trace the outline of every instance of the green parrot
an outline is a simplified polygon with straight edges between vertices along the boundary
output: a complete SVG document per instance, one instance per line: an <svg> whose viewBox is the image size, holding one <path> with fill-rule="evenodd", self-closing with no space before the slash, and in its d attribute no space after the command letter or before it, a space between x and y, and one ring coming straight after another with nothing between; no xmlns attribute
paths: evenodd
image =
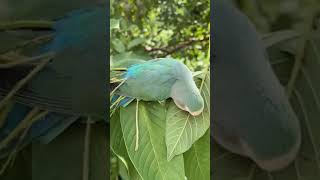
<svg viewBox="0 0 320 180"><path fill-rule="evenodd" d="M114 95L112 99L113 102L119 105L126 105L134 99L149 101L162 101L169 98L172 98L175 104L181 109L190 113L191 115L196 116L202 113L204 106L204 101L196 85L191 71L182 62L169 58L158 58L130 66L125 72L121 74L121 82L114 90ZM126 97L121 100L115 101L121 97L119 96Z"/></svg>
<svg viewBox="0 0 320 180"><path fill-rule="evenodd" d="M250 21L226 0L215 0L213 4L214 12L214 36L213 40L214 44L213 49L215 56L213 63L214 71L214 100L213 121L211 124L211 132L214 139L221 145L228 150L234 153L249 157L261 168L268 171L274 171L282 169L286 167L295 159L300 147L301 141L301 132L299 122L290 104L283 88L275 75L269 62L261 38Z"/></svg>

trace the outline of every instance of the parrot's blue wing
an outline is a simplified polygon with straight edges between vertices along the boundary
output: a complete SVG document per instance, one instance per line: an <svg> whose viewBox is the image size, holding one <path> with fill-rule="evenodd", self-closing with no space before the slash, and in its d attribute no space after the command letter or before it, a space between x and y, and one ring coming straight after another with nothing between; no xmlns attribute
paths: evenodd
<svg viewBox="0 0 320 180"><path fill-rule="evenodd" d="M48 97L38 96L34 93L40 89L33 89L25 94L16 95L23 97L18 101L24 103L15 103L10 111L2 122L0 129L0 158L6 156L17 148L19 149L35 140L45 143L49 142L62 132L80 117L78 114L76 116L67 114L63 114L68 107L73 107L74 104L65 106L66 99L56 101L57 97L52 101ZM99 21L98 16L103 16L104 8L92 8L88 9L79 10L69 13L66 17L55 22L53 29L55 31L53 40L36 50L33 54L36 55L52 51L59 55L59 59L66 56L66 59L72 59L81 60L82 53L92 52L86 48L93 35L102 34L103 29L99 30L89 24L83 24L83 21L88 22L92 22L92 19ZM32 67L21 66L8 69L1 69L0 74L6 76L2 76L0 86L0 98L8 93L13 86L9 84L14 84L19 80L26 76ZM47 110L51 111L45 116L33 123L24 136L24 129L14 136L9 142L3 143L11 136L14 131L22 122L27 115L33 108L24 104L31 104L35 106L40 106L43 110L49 103L49 106L55 107L59 104L59 111L55 111L54 108ZM55 79L60 82L72 76L74 72L67 71L67 67L81 66L73 61L64 61L59 67L64 74L57 76L59 77ZM45 75L48 75L45 72L40 73L43 83L48 80ZM74 87L76 88L70 89L70 93L77 93L80 88ZM76 32L74 27L82 27L84 28ZM49 88L38 85L36 88ZM94 51L99 51L101 49L93 48ZM63 91L64 95L70 95ZM35 76L35 78L39 78L39 76ZM56 83L51 81L48 83ZM99 32L92 32L96 30ZM54 71L53 73L59 73ZM28 88L29 83L26 87Z"/></svg>
<svg viewBox="0 0 320 180"><path fill-rule="evenodd" d="M117 103L116 107L124 106L124 107L134 100L134 98L130 97L123 97L124 98L120 100L119 103ZM118 99L122 97L120 95L115 95L113 96L112 96L111 100L111 104L116 103Z"/></svg>
<svg viewBox="0 0 320 180"><path fill-rule="evenodd" d="M3 149L0 149L0 158L7 155L10 152L16 148L20 148L36 139L40 140L43 143L47 143L49 142L63 131L78 118L71 118L67 115L65 115L54 113L49 113L49 114L32 124L32 125L24 137L21 139L24 130L7 144ZM0 142L9 137L13 131L17 128L30 111L32 108L22 104L16 103L8 114L4 122L5 122L0 129Z"/></svg>
<svg viewBox="0 0 320 180"><path fill-rule="evenodd" d="M79 116L73 116L67 117L59 115L54 115L51 117L55 119L55 121L60 120L52 126L51 126L49 130L38 138L38 140L42 143L46 144L50 142L56 137L60 134L79 118ZM49 119L50 121L50 118L49 118L45 121L42 122L43 124L49 121L48 120ZM37 128L33 127L32 126L32 130L37 130ZM35 123L34 126L35 126L38 124L40 124L40 121L39 123ZM48 126L47 123L46 125Z"/></svg>
<svg viewBox="0 0 320 180"><path fill-rule="evenodd" d="M94 28L90 27L90 25L84 25L83 22L87 22L91 20L96 17L97 20L99 16L102 16L104 12L104 8L86 8L84 9L76 10L71 12L61 19L56 22L53 27L55 31L55 37L53 41L40 48L39 51L41 53L53 51L62 51L66 48L70 47L75 46L79 47L80 46L86 47L87 39L90 38L90 34L96 33ZM82 27L82 30L75 30L74 27Z"/></svg>
<svg viewBox="0 0 320 180"><path fill-rule="evenodd" d="M121 96L116 94L111 96L110 107L110 115L112 116L116 109L118 109L120 106L125 107L131 103L135 98L131 97L129 97Z"/></svg>

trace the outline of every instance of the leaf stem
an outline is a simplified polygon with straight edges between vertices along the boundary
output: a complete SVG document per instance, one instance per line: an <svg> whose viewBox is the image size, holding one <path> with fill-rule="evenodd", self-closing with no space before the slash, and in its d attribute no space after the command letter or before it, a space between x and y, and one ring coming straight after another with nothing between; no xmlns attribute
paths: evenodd
<svg viewBox="0 0 320 180"><path fill-rule="evenodd" d="M6 161L3 165L0 170L0 176L5 172L11 161L11 166L12 166L15 160L15 156L19 149L19 147L27 134L33 123L39 120L43 117L47 115L49 113L48 111L44 111L37 114L38 111L39 113L39 109L37 108L32 109L23 121L29 124L24 124L20 127L25 127L24 131L23 132L14 148L10 153L9 156ZM17 130L16 128L9 136L9 137L13 137L14 136L18 133L21 133L15 130ZM8 142L11 140L5 139L9 141L6 142ZM3 147L7 144L2 144L4 145ZM19 125L20 126L22 123Z"/></svg>
<svg viewBox="0 0 320 180"><path fill-rule="evenodd" d="M136 125L135 123L136 127L136 136L135 147L135 151L139 150L138 149L139 143L139 132L138 119L139 115L138 117L139 111L138 112L139 108L138 110L139 106L139 99L137 99L136 108Z"/></svg>
<svg viewBox="0 0 320 180"><path fill-rule="evenodd" d="M110 97L114 94L117 89L121 87L120 86L127 80L125 78L114 90L110 93Z"/></svg>
<svg viewBox="0 0 320 180"><path fill-rule="evenodd" d="M19 60L16 60L13 62L8 63L0 64L0 69L11 68L15 66L24 64L39 60L39 59L48 58L46 57L50 57L54 54L50 53L46 53L38 56L23 58ZM9 57L8 59L5 59L11 61L12 61ZM0 59L1 61L3 57L0 56Z"/></svg>
<svg viewBox="0 0 320 180"><path fill-rule="evenodd" d="M84 147L83 160L83 180L89 180L89 164L90 148L90 142L91 126L91 118L89 117L87 117L86 127L84 143Z"/></svg>

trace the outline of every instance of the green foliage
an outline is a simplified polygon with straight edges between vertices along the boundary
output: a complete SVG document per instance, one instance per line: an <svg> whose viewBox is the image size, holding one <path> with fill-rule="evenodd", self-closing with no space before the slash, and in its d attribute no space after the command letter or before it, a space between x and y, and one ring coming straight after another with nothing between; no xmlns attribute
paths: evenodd
<svg viewBox="0 0 320 180"><path fill-rule="evenodd" d="M153 58L160 57L171 56L175 58L180 59L193 70L201 70L210 63L206 60L209 44L209 36L210 32L209 28L210 18L209 0L190 0L192 1L178 0L168 1L162 0L158 1L136 0L121 0L116 3L112 3L111 16L115 21L119 21L119 28L116 28L111 35L111 55L113 56L124 51L142 55L146 55Z"/></svg>
<svg viewBox="0 0 320 180"><path fill-rule="evenodd" d="M196 118L178 109L171 99L161 102L147 102L139 101L138 107L136 101L115 111L111 118L111 149L113 154L111 164L111 171L112 179L128 179L138 180L143 179L182 180L186 179L191 180L201 177L209 180L210 172L210 149L209 145L210 107L210 76L207 70L210 62L209 57L209 0L194 1L176 0L171 1L121 0L116 2L111 0L111 21L110 25L111 33L111 46L110 50L111 68L125 68L131 65L158 57L166 57L170 56L182 61L193 71L198 71L194 76L206 102L204 112ZM111 78L117 75L111 72ZM136 142L137 134L139 138Z"/></svg>
<svg viewBox="0 0 320 180"><path fill-rule="evenodd" d="M205 104L204 110L201 115L195 117L190 115L190 114L183 111L176 106L173 101L169 102L166 120L166 132L165 137L166 135L167 155L169 161L176 155L183 153L189 149L199 138L201 138L208 129L210 125L210 77L209 73L205 75L206 79L202 81L198 80L202 97L204 98Z"/></svg>
<svg viewBox="0 0 320 180"><path fill-rule="evenodd" d="M162 103L154 102L140 102L136 107L136 101L132 102L129 106L120 109L114 113L111 119L111 148L118 160L114 164L119 163L118 168L113 169L118 171L122 178L123 175L120 171L121 167L125 167L127 176L131 179L184 179L185 175L187 178L202 176L207 177L210 175L209 166L210 159L204 158L200 160L189 157L194 153L200 158L210 156L209 145L209 138L199 140L205 133L209 134L210 118L209 112L210 105L209 96L210 74L199 75L198 83L206 103L204 112L200 115L196 117L190 116L187 112L179 110L171 99ZM136 111L138 107L138 112L139 145L137 151L135 148L137 129L135 126L136 120ZM185 168L194 169L198 169L192 175L187 173ZM196 161L196 163L189 164L190 161ZM184 162L184 155L188 158ZM199 164L201 162L205 164Z"/></svg>
<svg viewBox="0 0 320 180"><path fill-rule="evenodd" d="M202 137L195 143L192 146L184 155L185 166L186 176L189 179L195 180L199 179L204 180L209 180L210 178L210 131L207 131L205 135Z"/></svg>
<svg viewBox="0 0 320 180"><path fill-rule="evenodd" d="M160 104L149 102L139 102L139 120L139 146L138 150L135 150L135 138L136 134L135 121L135 116L134 116L136 109L135 103L130 104L127 108L121 108L120 113L120 118L122 130L123 131L125 144L130 158L136 169L143 178L144 179L172 179L172 180L184 178L183 157L182 155L177 156L171 161L167 161L166 156L166 150L164 138L165 128L165 108Z"/></svg>
<svg viewBox="0 0 320 180"><path fill-rule="evenodd" d="M278 172L270 173L264 171L260 169L251 161L247 158L230 153L217 144L213 144L214 149L211 153L214 160L213 178L218 179L227 179L266 180L272 179L277 180L287 179L294 180L316 180L320 178L320 166L319 155L320 135L319 131L320 101L320 77L319 73L320 65L320 35L319 37L320 28L312 22L319 22L319 18L310 14L314 13L311 9L303 9L311 4L312 7L316 1L308 1L301 7L295 7L291 14L287 14L292 21L286 23L282 18L283 16L276 12L281 11L277 7L281 1L264 1L262 6L262 1L257 1L260 6L254 6L248 1L241 2L250 4L245 6L240 4L240 8L249 16L261 31L269 32L263 38L269 56L270 62L274 70L280 81L286 89L292 105L300 121L302 132L302 143L300 151L295 161L287 168ZM266 13L258 17L251 14L253 12L243 7L260 8L264 8L258 13ZM261 27L259 22L265 22L266 28ZM294 3L299 1L288 1L288 3ZM309 17L316 17L310 21ZM276 31L274 30L285 29L282 31ZM296 17L306 17L301 19Z"/></svg>

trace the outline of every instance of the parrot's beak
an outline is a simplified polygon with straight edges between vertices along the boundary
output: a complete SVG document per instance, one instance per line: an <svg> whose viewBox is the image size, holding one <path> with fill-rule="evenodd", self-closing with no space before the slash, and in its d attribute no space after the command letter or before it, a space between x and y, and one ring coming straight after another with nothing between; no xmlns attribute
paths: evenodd
<svg viewBox="0 0 320 180"><path fill-rule="evenodd" d="M197 116L201 114L203 110L203 108L197 111L193 112L191 112L188 108L187 106L186 109L192 116Z"/></svg>
<svg viewBox="0 0 320 180"><path fill-rule="evenodd" d="M188 112L193 116L197 116L201 114L202 113L202 109L201 111L192 112Z"/></svg>
<svg viewBox="0 0 320 180"><path fill-rule="evenodd" d="M200 110L194 112L190 111L190 110L187 106L183 105L177 100L173 98L174 101L177 106L178 107L183 110L189 112L192 116L196 116L201 114L203 110L203 106Z"/></svg>

